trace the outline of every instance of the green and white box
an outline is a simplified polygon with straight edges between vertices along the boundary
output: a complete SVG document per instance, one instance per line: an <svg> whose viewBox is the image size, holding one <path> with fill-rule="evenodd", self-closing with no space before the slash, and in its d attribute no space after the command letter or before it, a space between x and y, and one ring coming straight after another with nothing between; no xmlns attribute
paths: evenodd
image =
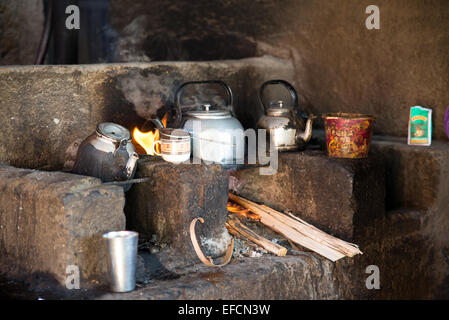
<svg viewBox="0 0 449 320"><path fill-rule="evenodd" d="M408 144L413 145L430 146L432 138L432 109L425 108L420 106L415 106L410 109L409 123L408 132Z"/></svg>

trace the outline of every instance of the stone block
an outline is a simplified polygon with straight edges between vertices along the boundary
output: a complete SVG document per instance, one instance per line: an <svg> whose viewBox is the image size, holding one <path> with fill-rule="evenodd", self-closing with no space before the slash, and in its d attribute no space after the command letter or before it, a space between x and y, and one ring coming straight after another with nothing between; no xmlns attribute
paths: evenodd
<svg viewBox="0 0 449 320"><path fill-rule="evenodd" d="M386 171L386 188L387 192L386 201L387 210L392 210L400 208L425 209L442 204L441 201L445 202L449 193L449 142L433 141L432 145L428 147L416 146L408 146L406 138L382 137L374 137L372 145L372 154L379 155L385 163Z"/></svg>
<svg viewBox="0 0 449 320"><path fill-rule="evenodd" d="M406 138L387 136L373 136L371 143L370 153L370 157L376 157L384 164L385 172L386 197L385 199L386 211L406 208L418 210L425 210L431 208L437 210L441 207L445 207L447 202L446 200L449 193L449 143L441 141L433 141L431 146L427 147L419 146L408 146ZM323 130L315 130L313 140L325 150L325 134Z"/></svg>
<svg viewBox="0 0 449 320"><path fill-rule="evenodd" d="M207 300L247 300L302 299L306 300L319 299L333 300L339 298L339 286L335 279L335 267L333 263L310 253L301 253L300 255L284 257L265 256L258 258L248 258L236 260L226 266L219 269L212 269L203 265L195 266L195 270L191 270L174 280L154 280L145 287L126 294L103 293L98 295L96 299L113 300Z"/></svg>
<svg viewBox="0 0 449 320"><path fill-rule="evenodd" d="M238 194L253 201L264 204L280 211L290 211L307 221L324 230L344 239L349 240L353 239L355 226L365 224L377 217L384 215L384 174L382 165L375 158L361 159L331 159L324 152L315 150L307 150L303 152L291 152L279 153L277 172L273 175L259 175L259 168L250 168L234 172L231 175L236 179L235 190Z"/></svg>
<svg viewBox="0 0 449 320"><path fill-rule="evenodd" d="M127 194L127 198L125 210L128 227L141 233L142 237L150 238L155 234L158 242L166 243L178 253L190 260L198 261L190 240L189 227L192 220L197 217L203 217L205 221L204 225L198 222L196 226L198 240L202 246L205 253L212 256L219 256L225 253L231 239L225 227L227 216L228 183L229 179L227 174L220 165L180 164L176 165L160 160L152 160L139 161L136 178L149 177L150 181L134 185Z"/></svg>
<svg viewBox="0 0 449 320"><path fill-rule="evenodd" d="M342 297L352 299L431 299L448 297L447 289L443 289L447 283L447 264L442 256L441 248L432 235L426 231L431 221L425 211L403 210L389 211L385 217L377 220L363 228L363 234L360 235L358 244L364 254L356 257L337 262L336 269L336 275L342 285ZM366 285L366 279L371 275L366 273L366 268L371 265L377 266L379 270L380 289L367 290Z"/></svg>
<svg viewBox="0 0 449 320"><path fill-rule="evenodd" d="M79 267L82 285L92 280L103 281L106 274L106 253L101 237L103 233L114 230L123 230L125 226L125 217L123 213L125 199L122 187L103 185L99 179L60 172L47 172L25 169L21 169L0 165L0 273L8 278L22 280L27 282L51 280L65 286L67 266L74 265Z"/></svg>

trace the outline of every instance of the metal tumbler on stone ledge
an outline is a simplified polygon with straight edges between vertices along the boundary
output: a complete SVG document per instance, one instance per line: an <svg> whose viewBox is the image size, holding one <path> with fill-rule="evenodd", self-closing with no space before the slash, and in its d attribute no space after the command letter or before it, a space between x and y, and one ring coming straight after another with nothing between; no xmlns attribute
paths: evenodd
<svg viewBox="0 0 449 320"><path fill-rule="evenodd" d="M103 237L106 241L109 261L110 287L113 292L128 292L134 290L136 281L135 275L136 273L137 246L138 240L138 233L131 231L118 231L116 232L110 232L103 235Z"/></svg>

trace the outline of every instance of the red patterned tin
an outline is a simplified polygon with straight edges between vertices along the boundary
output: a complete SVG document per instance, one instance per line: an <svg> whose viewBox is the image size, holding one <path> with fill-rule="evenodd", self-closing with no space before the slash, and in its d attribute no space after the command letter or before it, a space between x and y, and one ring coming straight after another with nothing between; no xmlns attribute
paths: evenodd
<svg viewBox="0 0 449 320"><path fill-rule="evenodd" d="M366 158L368 155L372 134L375 117L371 115L340 113L331 114L323 115L328 154L332 157L343 158Z"/></svg>

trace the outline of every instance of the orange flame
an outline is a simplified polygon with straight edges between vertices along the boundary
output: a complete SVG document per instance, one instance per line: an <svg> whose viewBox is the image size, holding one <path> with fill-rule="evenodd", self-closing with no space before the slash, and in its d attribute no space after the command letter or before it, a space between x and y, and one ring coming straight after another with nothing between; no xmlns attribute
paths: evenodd
<svg viewBox="0 0 449 320"><path fill-rule="evenodd" d="M230 201L228 201L227 206L227 208L228 212L251 219L251 220L260 221L261 217L257 214L252 212L248 209L244 208L237 204Z"/></svg>
<svg viewBox="0 0 449 320"><path fill-rule="evenodd" d="M155 141L159 139L159 130L156 129L152 131L144 132L140 131L136 126L133 131L133 139L145 150L146 154L151 155L155 155L153 151L153 145ZM165 114L162 120L161 121L165 127L167 122L168 114ZM159 151L161 150L156 150Z"/></svg>

